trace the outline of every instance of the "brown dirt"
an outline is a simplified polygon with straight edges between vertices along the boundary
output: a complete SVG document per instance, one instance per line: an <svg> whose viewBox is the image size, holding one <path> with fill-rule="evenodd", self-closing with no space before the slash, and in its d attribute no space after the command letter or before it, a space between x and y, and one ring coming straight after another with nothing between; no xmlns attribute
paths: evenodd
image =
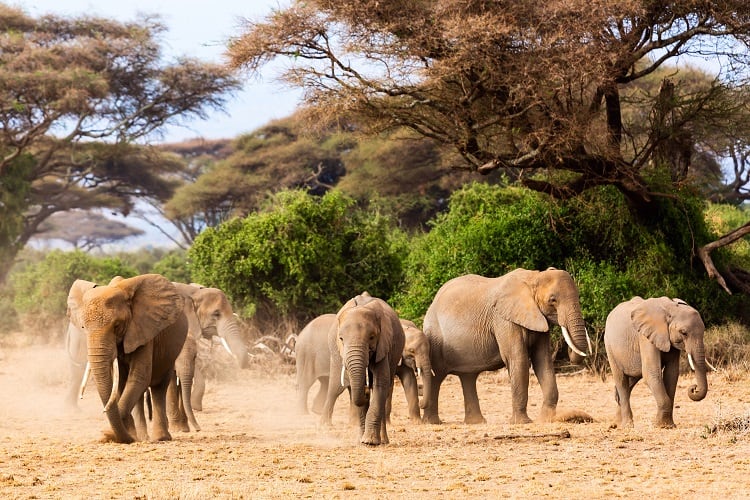
<svg viewBox="0 0 750 500"><path fill-rule="evenodd" d="M295 416L293 367L272 378L255 370L238 371L235 377L209 383L203 412L197 413L202 432L174 433L172 442L121 444L99 442L106 425L99 400L91 385L76 412L64 412L61 402L68 376L63 348L40 346L0 349L0 498L344 498L447 498L550 497L567 498L642 497L647 494L662 497L695 496L703 498L750 496L750 434L747 429L709 433L712 425L750 413L750 377L740 371L711 373L708 398L696 404L685 395L691 377L680 378L675 416L678 429L666 430L651 426L655 403L643 382L633 392L634 430L609 429L609 418L615 410L612 383L587 374L559 376L560 410L576 408L594 415L595 423L508 425L510 396L505 372L482 374L478 388L487 424L463 425L462 397L456 377L446 379L440 400L443 425L418 425L407 421L402 389L396 387L389 445L372 448L357 444L356 431L347 425L347 402L343 396L337 404L333 429L318 429L316 416ZM532 376L529 413L533 419L539 410L540 390Z"/></svg>

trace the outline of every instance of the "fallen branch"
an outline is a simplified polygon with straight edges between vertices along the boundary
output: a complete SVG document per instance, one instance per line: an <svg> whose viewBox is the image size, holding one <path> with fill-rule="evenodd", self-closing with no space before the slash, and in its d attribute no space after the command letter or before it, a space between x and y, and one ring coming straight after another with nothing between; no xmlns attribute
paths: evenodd
<svg viewBox="0 0 750 500"><path fill-rule="evenodd" d="M529 434L508 434L498 435L493 437L494 440L503 440L526 439L539 439L552 438L567 439L571 438L569 431L565 430L555 433Z"/></svg>

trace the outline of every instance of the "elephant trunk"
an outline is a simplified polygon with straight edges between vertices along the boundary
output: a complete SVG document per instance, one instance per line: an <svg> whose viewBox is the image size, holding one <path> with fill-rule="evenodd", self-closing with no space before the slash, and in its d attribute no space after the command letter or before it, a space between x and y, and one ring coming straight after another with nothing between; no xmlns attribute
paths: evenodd
<svg viewBox="0 0 750 500"><path fill-rule="evenodd" d="M433 370L431 365L429 356L425 354L418 354L416 358L416 364L421 375L423 386L423 396L419 405L421 409L425 409L428 405L429 401L428 400L432 390Z"/></svg>
<svg viewBox="0 0 750 500"><path fill-rule="evenodd" d="M368 365L367 361L367 356L368 350L366 346L360 347L349 347L345 352L345 367L349 374L351 395L353 403L357 406L365 406L367 402L367 397L365 389Z"/></svg>
<svg viewBox="0 0 750 500"><path fill-rule="evenodd" d="M696 384L691 386L688 390L688 395L691 400L696 401L701 401L707 396L707 367L705 357L705 352L703 344L699 343L694 349L688 351L688 356L692 358L695 372Z"/></svg>
<svg viewBox="0 0 750 500"><path fill-rule="evenodd" d="M225 340L232 354L236 360L240 368L247 368L249 364L249 357L246 344L242 338L239 324L234 317L222 320L217 326L217 332L218 336Z"/></svg>
<svg viewBox="0 0 750 500"><path fill-rule="evenodd" d="M572 308L560 316L562 320L560 324L566 342L571 349L577 356L584 357L591 352L590 341L585 326L585 322L579 308Z"/></svg>
<svg viewBox="0 0 750 500"><path fill-rule="evenodd" d="M88 357L101 401L105 407L104 410L117 442L126 443L132 442L133 438L127 430L120 414L117 402L118 396L118 388L113 386L113 363L116 359L116 346L113 340L101 339L96 340L97 336L92 334L88 345ZM114 368L119 371L119 366Z"/></svg>

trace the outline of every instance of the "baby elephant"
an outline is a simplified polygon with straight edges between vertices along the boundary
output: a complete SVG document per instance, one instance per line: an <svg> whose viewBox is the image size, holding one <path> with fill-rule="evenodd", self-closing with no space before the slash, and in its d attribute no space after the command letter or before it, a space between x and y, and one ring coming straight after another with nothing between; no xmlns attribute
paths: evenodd
<svg viewBox="0 0 750 500"><path fill-rule="evenodd" d="M674 399L679 372L679 360L681 351L687 351L689 361L696 373L696 384L689 388L688 395L693 402L703 400L707 393L707 367L704 348L704 325L699 312L680 299L664 297L646 299L636 297L615 307L607 317L604 338L607 355L615 383L615 398L619 406L615 425L633 427L633 418L630 402L631 390L640 379L644 378L657 402L656 426L668 428L674 427L673 414Z"/></svg>

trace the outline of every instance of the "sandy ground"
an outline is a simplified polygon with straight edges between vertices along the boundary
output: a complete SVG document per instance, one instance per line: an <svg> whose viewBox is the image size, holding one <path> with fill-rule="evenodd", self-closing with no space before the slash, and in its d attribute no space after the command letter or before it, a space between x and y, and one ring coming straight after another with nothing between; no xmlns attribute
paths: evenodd
<svg viewBox="0 0 750 500"><path fill-rule="evenodd" d="M396 386L389 445L372 448L357 444L356 430L347 425L348 401L343 397L338 401L332 429L318 429L316 415L295 416L293 366L272 377L257 370L239 371L222 381L209 381L203 412L197 413L202 432L173 432L173 441L125 445L99 442L106 424L97 395L91 384L77 412L64 411L62 401L67 381L66 357L62 347L0 348L0 498L133 498L137 499L272 498L522 498L541 497L576 498L645 497L750 498L750 430L709 431L713 425L750 414L750 375L735 371L710 374L708 398L696 404L685 394L691 377L681 376L675 412L676 430L653 428L654 402L645 384L638 384L632 397L636 423L633 430L610 429L609 422L615 408L612 381L585 374L558 376L561 409L579 408L595 416L595 423L508 425L510 394L505 372L487 373L480 376L479 391L486 424L465 426L460 385L455 377L448 377L440 395L442 425L420 425L408 421L402 389ZM541 397L537 381L532 376L529 415L535 418Z"/></svg>

